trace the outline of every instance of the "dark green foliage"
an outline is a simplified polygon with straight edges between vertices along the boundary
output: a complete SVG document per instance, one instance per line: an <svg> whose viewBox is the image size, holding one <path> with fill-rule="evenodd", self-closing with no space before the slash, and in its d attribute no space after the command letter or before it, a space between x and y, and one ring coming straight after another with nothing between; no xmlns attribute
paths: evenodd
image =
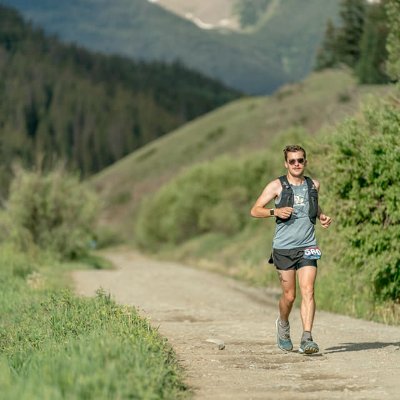
<svg viewBox="0 0 400 400"><path fill-rule="evenodd" d="M240 24L242 28L247 28L245 27L256 25L260 17L265 11L272 0L239 0L235 2L234 8L236 13L239 17Z"/></svg>
<svg viewBox="0 0 400 400"><path fill-rule="evenodd" d="M386 6L389 22L389 33L387 41L387 48L389 55L387 63L387 68L388 72L392 79L396 80L400 80L400 16L400 0L388 0Z"/></svg>
<svg viewBox="0 0 400 400"><path fill-rule="evenodd" d="M77 168L85 175L98 171L148 142L170 131L180 125L237 97L238 93L228 89L219 83L186 69L178 62L173 64L134 62L122 57L96 54L72 45L63 45L54 38L45 37L42 32L25 23L18 14L9 8L0 5L0 157L5 168L1 179L7 182L13 160L18 157L25 166L30 166L40 159L45 166L52 166L58 158L64 159L68 167Z"/></svg>
<svg viewBox="0 0 400 400"><path fill-rule="evenodd" d="M9 215L12 237L25 250L31 243L46 251L50 251L64 259L79 258L86 255L90 249L90 243L94 236L94 223L99 209L96 197L90 190L79 183L78 179L60 169L44 174L37 172L18 171L12 183L7 207Z"/></svg>
<svg viewBox="0 0 400 400"><path fill-rule="evenodd" d="M331 20L328 20L323 41L317 53L315 70L320 70L335 67L338 63L338 56L336 46L337 46L336 29Z"/></svg>
<svg viewBox="0 0 400 400"><path fill-rule="evenodd" d="M397 182L400 171L400 116L399 109L389 105L373 106L365 112L362 121L352 119L342 126L325 164L330 167L325 170L325 180L329 183L328 188L329 192L328 197L333 203L329 206L335 210L336 220L343 239L347 244L339 256L338 265L351 274L353 270L359 275L359 284L368 286L376 300L400 301L400 276L399 272L400 256L400 194Z"/></svg>
<svg viewBox="0 0 400 400"><path fill-rule="evenodd" d="M341 25L337 34L337 45L338 59L342 62L351 67L355 67L360 57L360 45L361 39L364 29L366 2L365 0L342 0L340 13L341 21Z"/></svg>
<svg viewBox="0 0 400 400"><path fill-rule="evenodd" d="M366 20L363 33L360 44L360 57L356 69L356 73L361 84L368 84L377 83L379 84L388 82L388 77L385 70L385 63L388 57L386 46L386 42L388 31L388 24L386 11L383 2L378 4L372 4L367 8Z"/></svg>
<svg viewBox="0 0 400 400"><path fill-rule="evenodd" d="M388 82L389 79L387 75L385 65L388 55L386 48L385 49L388 32L389 23L386 8L387 0L383 0L378 3L367 3L366 0L342 0L340 13L341 23L339 27L335 27L331 21L328 21L324 39L317 54L315 69L318 70L335 67L344 64L354 69L360 83L365 84L379 84Z"/></svg>

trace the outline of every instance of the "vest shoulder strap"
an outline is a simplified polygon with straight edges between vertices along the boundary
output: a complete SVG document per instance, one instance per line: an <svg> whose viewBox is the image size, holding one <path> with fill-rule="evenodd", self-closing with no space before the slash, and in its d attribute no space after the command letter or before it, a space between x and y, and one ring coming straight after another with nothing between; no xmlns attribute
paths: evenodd
<svg viewBox="0 0 400 400"><path fill-rule="evenodd" d="M280 176L279 179L283 188L286 189L291 189L291 188L286 175L282 175L284 176Z"/></svg>
<svg viewBox="0 0 400 400"><path fill-rule="evenodd" d="M313 181L310 177L306 176L304 176L305 179L309 190L314 189L316 189L315 185Z"/></svg>

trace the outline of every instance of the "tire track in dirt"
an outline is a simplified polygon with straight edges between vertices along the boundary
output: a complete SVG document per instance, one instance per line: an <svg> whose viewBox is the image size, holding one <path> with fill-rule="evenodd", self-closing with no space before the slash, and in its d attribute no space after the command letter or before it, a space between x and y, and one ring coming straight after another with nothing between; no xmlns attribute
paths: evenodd
<svg viewBox="0 0 400 400"><path fill-rule="evenodd" d="M196 399L372 399L395 399L400 397L400 328L317 311L313 335L322 352L313 356L300 355L297 351L285 353L277 349L275 339L275 321L277 314L277 292L249 287L242 283L208 272L173 263L151 260L128 250L107 252L106 256L115 264L117 270L99 271L76 271L73 276L77 293L91 297L100 286L110 293L119 303L133 305L167 338L176 351L179 360L187 372L186 382L193 390ZM292 339L297 350L301 333L301 325L298 310L293 310L291 320ZM206 339L222 339L226 346L223 351Z"/></svg>

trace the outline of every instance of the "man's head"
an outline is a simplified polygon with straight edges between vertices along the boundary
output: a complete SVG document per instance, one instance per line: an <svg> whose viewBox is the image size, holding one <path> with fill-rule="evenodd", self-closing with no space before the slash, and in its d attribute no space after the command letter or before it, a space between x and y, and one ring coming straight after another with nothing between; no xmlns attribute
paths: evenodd
<svg viewBox="0 0 400 400"><path fill-rule="evenodd" d="M295 177L299 177L303 175L305 167L307 163L306 156L306 151L301 146L297 145L287 145L284 150L285 162L285 166L290 174Z"/></svg>

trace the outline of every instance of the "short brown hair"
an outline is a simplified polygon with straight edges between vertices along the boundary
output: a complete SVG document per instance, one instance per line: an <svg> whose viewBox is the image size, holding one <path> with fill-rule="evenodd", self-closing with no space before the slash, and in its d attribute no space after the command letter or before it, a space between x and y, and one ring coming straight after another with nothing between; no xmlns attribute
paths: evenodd
<svg viewBox="0 0 400 400"><path fill-rule="evenodd" d="M285 158L285 161L287 161L287 153L290 152L295 152L302 151L304 155L304 159L306 159L306 152L304 148L298 145L287 145L283 150Z"/></svg>

